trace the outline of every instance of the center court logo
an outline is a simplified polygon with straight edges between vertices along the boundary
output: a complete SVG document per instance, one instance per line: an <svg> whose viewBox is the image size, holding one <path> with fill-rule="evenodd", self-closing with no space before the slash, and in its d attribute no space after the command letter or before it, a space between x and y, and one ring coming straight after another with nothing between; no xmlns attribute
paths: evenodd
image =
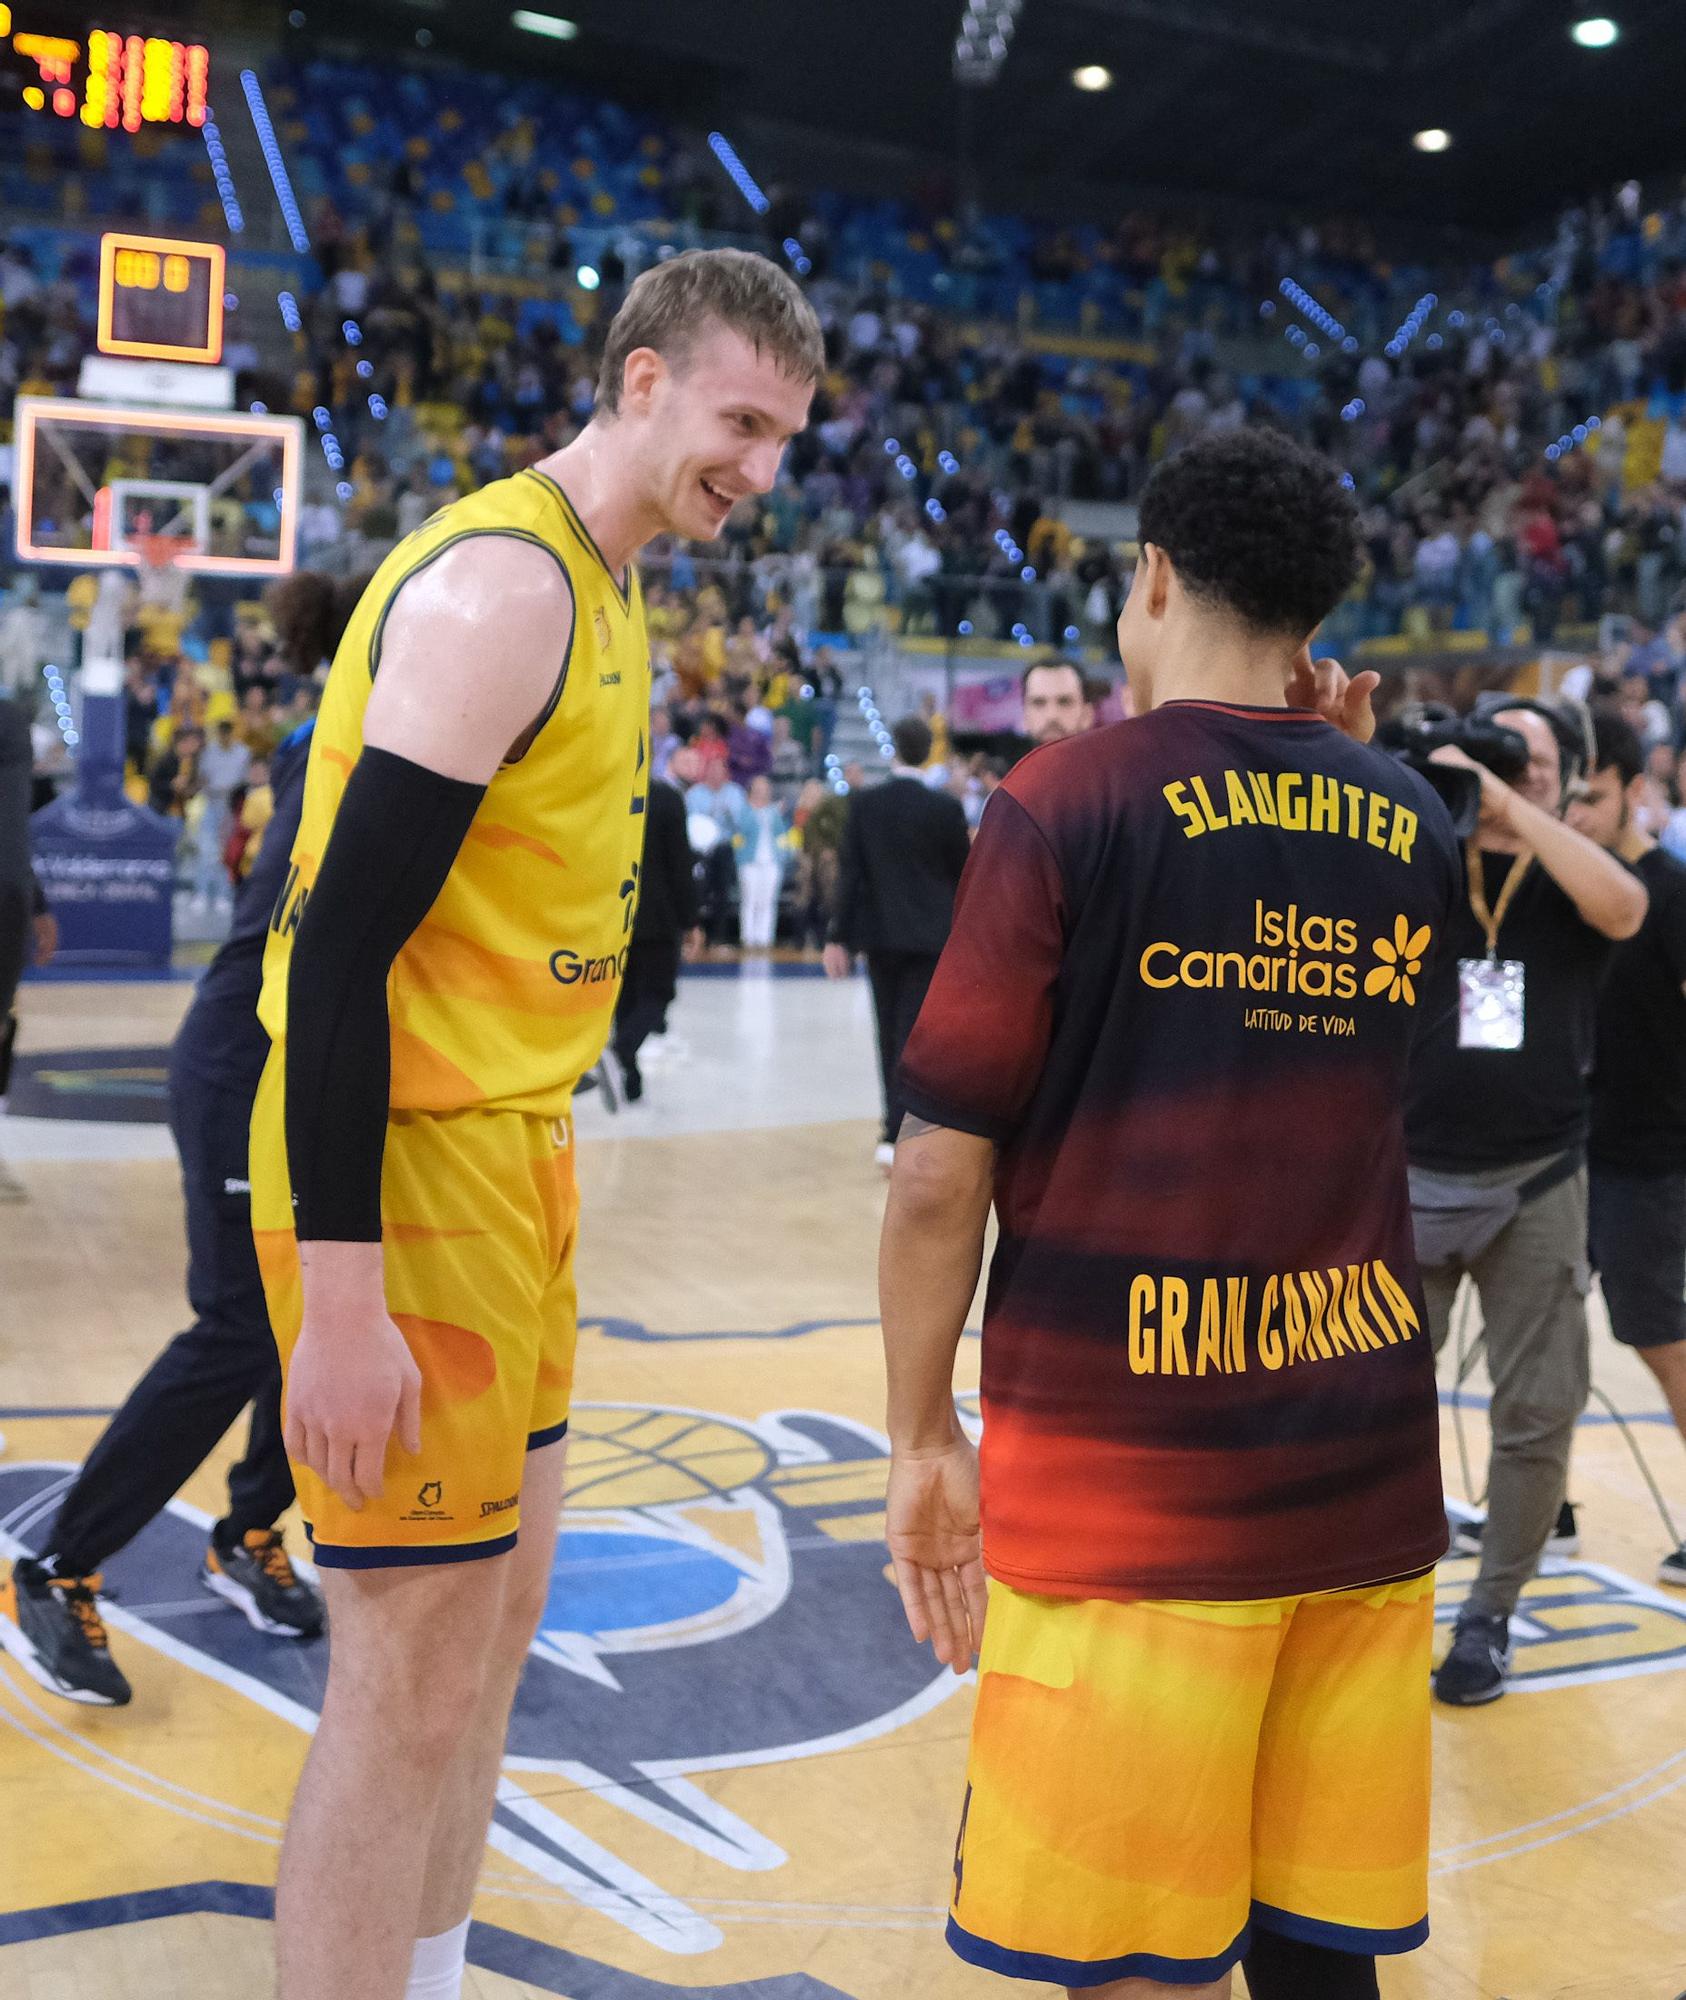
<svg viewBox="0 0 1686 2000"><path fill-rule="evenodd" d="M1421 974L1423 959L1431 938L1431 928L1425 924L1413 930L1402 913L1396 920L1392 936L1375 939L1372 948L1379 963L1368 972L1364 985L1365 996L1374 997L1385 992L1389 1001L1414 1005L1416 997L1413 981Z"/></svg>
<svg viewBox="0 0 1686 2000"><path fill-rule="evenodd" d="M883 1438L862 1424L815 1410L779 1409L754 1418L647 1404L575 1405L563 1523L546 1606L519 1686L492 1840L494 1863L566 1892L657 1951L688 1956L717 1950L725 1940L711 1899L687 1902L681 1884L697 1874L697 1857L737 1872L800 1867L768 1830L721 1800L709 1774L835 1754L911 1723L963 1685L912 1642L887 1570L882 1521L887 1461ZM123 1630L304 1730L313 1726L325 1682L327 1648L266 1644L239 1618L170 1619L123 1618ZM112 1564L112 1578L126 1604L168 1607L203 1551L205 1526L173 1504ZM29 1505L34 1488L62 1479L65 1467L0 1466L0 1512ZM614 2000L654 1991L603 1969L592 1990ZM590 1794L589 1831L572 1823L570 1794Z"/></svg>

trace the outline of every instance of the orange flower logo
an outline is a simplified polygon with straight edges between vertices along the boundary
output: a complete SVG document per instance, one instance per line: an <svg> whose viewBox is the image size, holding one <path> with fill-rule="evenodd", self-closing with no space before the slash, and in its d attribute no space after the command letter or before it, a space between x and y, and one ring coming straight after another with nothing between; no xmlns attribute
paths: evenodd
<svg viewBox="0 0 1686 2000"><path fill-rule="evenodd" d="M1392 938L1375 939L1373 947L1379 962L1366 976L1364 991L1368 998L1386 992L1388 999L1414 1005L1416 996L1413 980L1421 974L1423 956L1430 942L1431 930L1426 924L1412 932L1407 918L1403 914L1397 918Z"/></svg>

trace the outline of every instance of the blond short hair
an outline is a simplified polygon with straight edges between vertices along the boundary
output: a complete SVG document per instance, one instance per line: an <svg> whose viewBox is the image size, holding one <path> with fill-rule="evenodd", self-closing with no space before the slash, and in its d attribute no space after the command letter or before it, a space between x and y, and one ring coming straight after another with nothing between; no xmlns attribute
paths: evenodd
<svg viewBox="0 0 1686 2000"><path fill-rule="evenodd" d="M673 368L682 367L695 340L711 320L737 333L797 381L817 382L825 366L823 337L816 312L790 276L769 259L753 252L727 248L687 251L640 274L608 329L597 386L597 408L610 414L618 410L626 360L637 348L652 348Z"/></svg>

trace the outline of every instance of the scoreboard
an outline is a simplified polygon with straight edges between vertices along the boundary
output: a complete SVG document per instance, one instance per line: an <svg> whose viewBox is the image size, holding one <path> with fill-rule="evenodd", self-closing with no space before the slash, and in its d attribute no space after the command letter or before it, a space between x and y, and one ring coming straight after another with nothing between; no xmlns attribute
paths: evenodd
<svg viewBox="0 0 1686 2000"><path fill-rule="evenodd" d="M34 8L0 0L0 79L8 94L15 89L29 110L100 127L137 132L145 125L203 126L208 116L209 53L203 44L94 26L83 39L34 28L26 20Z"/></svg>
<svg viewBox="0 0 1686 2000"><path fill-rule="evenodd" d="M218 244L109 231L101 240L97 341L101 354L139 359L213 364L222 360L226 251Z"/></svg>

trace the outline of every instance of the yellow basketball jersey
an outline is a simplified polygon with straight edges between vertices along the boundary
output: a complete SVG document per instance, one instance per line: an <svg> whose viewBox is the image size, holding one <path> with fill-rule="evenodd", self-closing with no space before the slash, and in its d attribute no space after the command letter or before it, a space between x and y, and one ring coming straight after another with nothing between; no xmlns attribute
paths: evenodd
<svg viewBox="0 0 1686 2000"><path fill-rule="evenodd" d="M637 572L616 579L558 483L528 470L451 504L400 543L381 565L348 625L329 674L311 747L301 825L266 947L260 1019L278 1045L286 1034L286 994L293 938L363 740L363 723L388 612L404 581L453 545L477 536L512 535L550 550L566 577L573 597L573 637L556 695L528 748L496 773L437 902L394 963L388 984L393 1110L439 1112L486 1106L561 1116L579 1076L596 1062L606 1043L624 966L638 890L648 776L649 658Z"/></svg>

